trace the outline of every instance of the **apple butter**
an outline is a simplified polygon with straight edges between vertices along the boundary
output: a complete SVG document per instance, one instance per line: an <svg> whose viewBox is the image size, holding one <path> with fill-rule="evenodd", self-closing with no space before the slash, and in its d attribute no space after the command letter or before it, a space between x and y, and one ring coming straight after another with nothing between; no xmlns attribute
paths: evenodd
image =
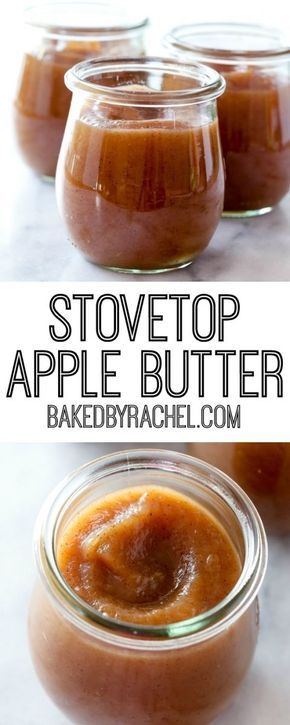
<svg viewBox="0 0 290 725"><path fill-rule="evenodd" d="M82 94L85 98L72 109L59 163L57 177L57 197L61 214L72 241L89 260L99 265L125 271L160 271L186 265L207 246L217 226L223 208L224 176L217 120L215 116L215 101L201 98L204 91L200 88L200 104L195 103L196 88L193 88L192 106L188 100L190 77L186 89L170 91L167 77L167 89L156 90L140 84L140 79L129 73L131 61L127 61L112 73L110 66L94 64L90 81L79 86L77 79L89 71L89 64L80 65L68 75L68 83L71 88L76 84L75 96ZM177 106L174 98L183 93L185 106ZM109 97L105 100L97 75L103 75L103 91ZM146 69L146 59L139 63ZM128 80L125 85L122 72Z"/></svg>
<svg viewBox="0 0 290 725"><path fill-rule="evenodd" d="M66 529L59 543L57 554L58 565L63 576L69 584L84 600L103 613L111 617L134 623L161 625L190 618L215 606L231 591L241 572L241 563L226 532L208 512L185 497L170 490L151 486L122 490L91 505L78 515Z"/></svg>
<svg viewBox="0 0 290 725"><path fill-rule="evenodd" d="M64 83L65 72L73 65L87 55L96 55L98 46L89 48L80 46L79 48L68 48L64 51L55 50L47 51L42 58L27 54L24 58L19 87L14 107L14 116L17 142L22 155L27 164L38 174L45 177L55 177L57 162L71 101L71 95Z"/></svg>
<svg viewBox="0 0 290 725"><path fill-rule="evenodd" d="M252 216L269 212L290 190L290 48L284 47L277 31L247 24L235 24L214 23L178 27L164 40L174 54L182 59L205 62L222 74L226 82L226 91L218 101L218 114L226 175L224 209L225 216Z"/></svg>
<svg viewBox="0 0 290 725"><path fill-rule="evenodd" d="M71 101L71 92L65 87L64 76L67 70L77 63L87 58L98 57L137 55L144 53L144 43L143 34L147 21L142 19L134 26L124 13L122 23L120 14L123 8L118 8L112 3L108 3L108 16L104 15L106 9L104 3L71 3L56 2L27 10L26 26L29 36L26 45L28 49L23 60L14 107L14 114L16 137L21 154L26 163L38 174L51 179L55 176L57 162Z"/></svg>
<svg viewBox="0 0 290 725"><path fill-rule="evenodd" d="M247 493L251 497L259 512L268 531L274 534L290 534L290 443L250 443L201 443L189 444L189 452L222 470L237 482Z"/></svg>
<svg viewBox="0 0 290 725"><path fill-rule="evenodd" d="M218 111L222 146L225 162L226 176L224 212L252 212L271 209L286 195L290 187L290 79L277 79L273 73L262 72L259 68L245 71L223 71L226 82L226 92L218 103Z"/></svg>
<svg viewBox="0 0 290 725"><path fill-rule="evenodd" d="M190 457L171 452L142 450L117 453L93 462L75 472L50 497L39 518L36 536L36 555L40 578L32 598L29 619L29 633L33 660L41 682L54 701L72 721L84 725L163 725L207 725L230 701L249 668L255 648L258 630L257 596L266 567L266 541L262 525L252 504L242 491L217 471Z"/></svg>

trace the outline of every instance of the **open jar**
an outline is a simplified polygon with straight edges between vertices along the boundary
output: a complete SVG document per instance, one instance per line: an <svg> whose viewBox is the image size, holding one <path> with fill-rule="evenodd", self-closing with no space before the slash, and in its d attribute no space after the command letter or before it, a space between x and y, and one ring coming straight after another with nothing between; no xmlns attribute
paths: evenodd
<svg viewBox="0 0 290 725"><path fill-rule="evenodd" d="M111 455L92 462L74 472L51 495L40 514L36 531L36 556L39 578L31 603L29 622L31 649L36 670L47 692L72 721L85 725L128 725L136 722L140 725L161 725L164 721L171 725L205 725L220 712L232 698L248 669L255 649L258 629L257 595L265 573L267 550L264 530L256 510L244 492L225 475L198 460L178 453L161 450L132 450ZM82 599L63 577L58 564L58 549L71 522L95 502L122 491L134 493L139 487L153 486L157 489L186 497L188 502L199 507L223 529L240 562L240 573L233 587L224 599L211 609L189 619L156 626L142 625L110 617ZM138 543L135 538L134 553L139 555ZM130 526L130 516L126 516L125 527ZM108 553L106 545L102 552ZM135 531L136 519L132 525Z"/></svg>
<svg viewBox="0 0 290 725"><path fill-rule="evenodd" d="M181 26L174 29L165 39L166 48L182 61L203 62L218 70L226 80L226 91L218 102L218 113L222 146L225 162L226 174L224 216L253 216L267 213L286 195L290 187L290 48L283 44L280 32L271 29L249 24L208 23Z"/></svg>
<svg viewBox="0 0 290 725"><path fill-rule="evenodd" d="M249 442L231 443L190 443L187 447L189 453L200 458L223 471L232 478L243 488L253 501L261 516L267 532L278 535L290 534L290 443L284 442L278 442L263 443Z"/></svg>
<svg viewBox="0 0 290 725"><path fill-rule="evenodd" d="M142 55L145 50L145 31L148 21L137 11L128 13L128 8L113 2L96 2L87 0L83 2L65 1L52 2L27 9L25 13L25 52L14 107L16 137L21 154L29 166L42 177L51 178L55 177L56 166L71 100L71 95L64 83L64 74L70 67L86 58L135 55Z"/></svg>
<svg viewBox="0 0 290 725"><path fill-rule="evenodd" d="M72 241L90 261L117 271L142 272L158 272L186 266L207 246L217 226L223 206L224 176L216 112L216 98L223 92L224 82L217 72L198 65L190 66L155 58L83 62L67 72L65 81L74 94L57 170L57 194L59 209Z"/></svg>

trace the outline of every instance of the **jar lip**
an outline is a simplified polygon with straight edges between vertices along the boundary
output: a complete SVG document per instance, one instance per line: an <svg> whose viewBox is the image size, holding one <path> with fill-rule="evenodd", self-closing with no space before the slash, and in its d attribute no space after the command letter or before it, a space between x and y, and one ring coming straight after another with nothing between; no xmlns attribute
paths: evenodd
<svg viewBox="0 0 290 725"><path fill-rule="evenodd" d="M89 634L120 645L136 648L152 646L168 648L196 643L216 635L239 617L249 606L256 596L264 578L267 561L267 543L264 528L255 507L243 490L222 472L202 461L187 455L161 449L133 449L103 456L88 463L73 472L52 491L38 517L35 532L35 554L40 576L49 594L68 620ZM244 536L245 559L240 577L229 594L213 608L190 619L161 626L140 625L113 619L99 612L80 598L64 579L58 567L54 545L57 525L66 504L73 501L90 485L104 484L114 474L139 470L159 470L164 472L181 474L188 485L188 495L193 495L193 483L207 489L223 500L236 515ZM125 487L120 483L120 489Z"/></svg>
<svg viewBox="0 0 290 725"><path fill-rule="evenodd" d="M64 35L87 35L101 36L105 34L111 36L118 35L128 31L136 31L145 28L149 23L149 18L140 11L135 10L128 12L128 5L118 3L114 0L73 0L51 0L51 2L45 2L40 5L33 5L26 7L24 11L25 23L36 28L44 28L49 34ZM72 10L79 11L78 22L74 19ZM95 20L96 14L103 15L103 20L99 19L97 25ZM112 21L112 16L115 12L115 21Z"/></svg>
<svg viewBox="0 0 290 725"><path fill-rule="evenodd" d="M67 71L65 75L65 83L72 92L77 89L90 93L97 93L101 101L116 105L137 106L149 107L167 105L186 105L214 99L223 93L225 86L225 81L218 72L199 63L180 63L173 60L161 57L147 56L143 57L132 57L119 59L111 58L107 60L99 59L92 59L80 62ZM129 71L135 73L142 71L157 75L163 74L178 76L187 79L192 85L185 89L169 90L151 89L151 92L136 89L135 85L130 91L130 85L122 82L122 72L126 75ZM119 85L113 88L88 79L93 76L97 79L115 72L119 80Z"/></svg>
<svg viewBox="0 0 290 725"><path fill-rule="evenodd" d="M290 47L288 43L283 43L282 33L278 29L261 25L248 23L231 23L218 22L214 23L208 23L186 24L174 27L164 38L164 44L166 48L187 54L186 59L193 56L205 62L219 61L226 65L235 63L248 61L254 64L262 64L266 62L289 61L290 57ZM237 39L238 35L244 43L245 39L273 40L269 47L237 48ZM218 35L229 38L234 38L235 43L232 48L228 47L220 47L216 44ZM206 36L212 39L212 44L198 42L200 36Z"/></svg>

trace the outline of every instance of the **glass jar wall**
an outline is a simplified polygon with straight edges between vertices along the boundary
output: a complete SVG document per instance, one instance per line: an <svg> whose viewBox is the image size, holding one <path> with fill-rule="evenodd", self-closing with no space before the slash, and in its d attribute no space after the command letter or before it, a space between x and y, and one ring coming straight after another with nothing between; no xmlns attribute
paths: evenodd
<svg viewBox="0 0 290 725"><path fill-rule="evenodd" d="M175 28L165 39L165 43L170 52L182 61L203 62L218 70L226 80L226 91L218 102L218 112L223 153L225 161L226 176L224 216L254 216L269 212L288 193L290 186L290 49L284 45L281 35L278 31L250 24L236 24L210 23L206 24L186 25Z"/></svg>
<svg viewBox="0 0 290 725"><path fill-rule="evenodd" d="M207 246L217 226L223 206L224 176L216 111L216 98L224 91L224 81L216 72L201 66L188 66L161 59L146 58L130 60L90 61L75 66L66 76L66 83L74 94L57 170L57 199L62 218L73 242L89 260L99 265L121 271L140 272L158 272L188 265Z"/></svg>
<svg viewBox="0 0 290 725"><path fill-rule="evenodd" d="M191 457L165 451L136 450L114 454L92 462L75 472L51 495L39 517L36 535L36 552L39 580L32 599L29 624L31 648L36 669L44 686L52 698L71 720L82 724L107 725L117 722L123 725L131 723L159 725L166 720L171 725L204 725L217 715L232 698L248 669L255 649L258 629L257 595L264 575L266 563L266 540L260 520L250 500L227 476ZM241 574L229 594L212 609L190 619L161 626L140 625L110 617L86 603L64 580L57 562L57 549L67 525L93 502L122 489L133 491L140 486L156 486L161 491L165 488L187 497L208 512L224 529L241 562Z"/></svg>
<svg viewBox="0 0 290 725"><path fill-rule="evenodd" d="M113 2L71 2L53 2L30 8L25 12L25 53L19 80L14 109L16 137L21 154L29 166L38 174L47 178L54 178L60 148L71 101L71 95L64 83L64 74L73 65L87 58L98 57L137 55L143 54L145 49L145 40L144 36L147 20L135 11L128 14L128 9Z"/></svg>

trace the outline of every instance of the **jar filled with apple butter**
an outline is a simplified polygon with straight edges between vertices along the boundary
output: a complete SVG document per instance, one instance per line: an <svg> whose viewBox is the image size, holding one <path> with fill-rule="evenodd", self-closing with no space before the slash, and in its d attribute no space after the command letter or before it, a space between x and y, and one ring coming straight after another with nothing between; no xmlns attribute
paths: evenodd
<svg viewBox="0 0 290 725"><path fill-rule="evenodd" d="M101 266L124 272L159 272L188 265L208 244L218 224L223 207L224 175L215 100L224 90L224 81L217 72L199 65L185 65L158 58L127 59L129 60L88 61L77 65L66 74L66 84L74 93L58 165L56 190L60 213L72 241L88 260Z"/></svg>
<svg viewBox="0 0 290 725"><path fill-rule="evenodd" d="M220 469L231 477L243 488L253 501L261 516L267 532L277 535L285 535L290 534L290 443L284 442L231 442L227 443L188 443L188 452L197 457Z"/></svg>
<svg viewBox="0 0 290 725"><path fill-rule="evenodd" d="M180 26L174 29L165 39L165 44L175 56L183 60L206 63L220 72L226 80L226 91L218 102L218 114L226 174L224 216L254 216L267 213L280 202L290 189L290 49L278 31L255 25L212 23Z"/></svg>
<svg viewBox="0 0 290 725"><path fill-rule="evenodd" d="M67 70L77 63L88 58L132 55L137 56L145 53L145 30L148 22L138 11L129 13L126 8L113 2L88 2L52 2L27 9L25 13L25 39L24 56L14 106L15 129L17 142L23 159L37 174L48 179L54 178L60 148L71 101L71 94L64 82L64 76Z"/></svg>
<svg viewBox="0 0 290 725"><path fill-rule="evenodd" d="M251 500L228 477L200 461L178 453L161 450L129 450L95 460L73 473L53 492L44 507L37 522L35 551L39 577L32 599L29 618L29 633L32 656L37 673L48 694L69 719L81 725L127 725L131 723L158 725L208 725L233 698L249 668L255 650L259 623L257 597L265 573L267 548L263 527Z"/></svg>

